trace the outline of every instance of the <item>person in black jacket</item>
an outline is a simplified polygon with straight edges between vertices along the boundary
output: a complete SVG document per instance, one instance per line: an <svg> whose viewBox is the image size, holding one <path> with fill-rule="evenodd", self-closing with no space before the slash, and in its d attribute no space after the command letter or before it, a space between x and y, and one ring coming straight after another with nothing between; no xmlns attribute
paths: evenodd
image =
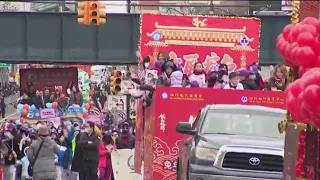
<svg viewBox="0 0 320 180"><path fill-rule="evenodd" d="M122 126L122 131L116 140L116 143L117 149L133 149L135 144L135 138L130 132L130 127L129 123L125 122L124 122Z"/></svg>
<svg viewBox="0 0 320 180"><path fill-rule="evenodd" d="M240 76L240 82L243 86L245 90L261 90L261 87L257 84L255 80L256 78L255 72L254 74L253 72L246 70L242 70L239 72Z"/></svg>
<svg viewBox="0 0 320 180"><path fill-rule="evenodd" d="M0 96L0 109L2 118L5 118L5 111L6 107L5 100L2 94Z"/></svg>
<svg viewBox="0 0 320 180"><path fill-rule="evenodd" d="M22 104L27 104L31 106L33 104L32 99L28 97L27 93L23 93L23 94L19 99L19 103Z"/></svg>
<svg viewBox="0 0 320 180"><path fill-rule="evenodd" d="M98 168L99 156L99 145L100 141L98 137L94 131L95 125L94 123L89 121L86 125L85 131L86 132L80 135L80 139L77 144L82 150L83 154L82 155L82 163L81 161L82 167L82 172L79 174L83 174L83 177L79 177L80 180L98 180L97 172Z"/></svg>
<svg viewBox="0 0 320 180"><path fill-rule="evenodd" d="M9 123L5 128L5 133L4 131L5 138L6 139L2 141L2 154L4 158L5 163L3 169L3 179L10 180L11 180L15 179L15 172L14 174L15 166L16 162L22 158L19 146L19 144L21 140L18 136L15 125L11 123Z"/></svg>

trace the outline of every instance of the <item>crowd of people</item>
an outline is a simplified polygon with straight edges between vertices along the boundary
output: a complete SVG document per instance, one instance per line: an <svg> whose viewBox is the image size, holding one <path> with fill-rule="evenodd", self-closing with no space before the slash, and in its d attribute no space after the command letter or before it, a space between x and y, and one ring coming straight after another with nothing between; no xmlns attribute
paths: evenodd
<svg viewBox="0 0 320 180"><path fill-rule="evenodd" d="M4 97L9 97L11 95L15 94L19 92L19 85L15 82L8 82L10 83L1 84L0 82L0 94Z"/></svg>
<svg viewBox="0 0 320 180"><path fill-rule="evenodd" d="M137 74L137 78L133 80L140 85L144 85L146 81L145 76L146 70L156 70L158 75L158 79L149 81L147 82L155 82L148 85L177 87L206 88L222 89L245 90L263 90L284 91L289 84L287 67L283 64L278 64L271 73L270 78L263 78L261 71L261 67L256 63L251 64L245 69L240 69L230 73L226 64L221 64L218 66L213 67L207 72L204 71L204 67L202 63L198 62L194 64L193 72L189 77L184 73L182 68L179 64L175 64L173 60L168 58L168 56L164 53L159 53L157 60L153 66L150 66L150 57L145 57L140 65L140 70Z"/></svg>
<svg viewBox="0 0 320 180"><path fill-rule="evenodd" d="M85 123L81 121L67 120L61 120L61 124L56 127L53 123L39 120L36 124L24 123L20 121L7 120L1 123L0 135L1 139L1 166L4 180L26 180L30 179L39 180L49 179L52 180L70 180L74 179L87 180L114 180L111 159L111 152L120 149L134 149L135 140L132 131L131 123L125 122L116 126L112 126L113 116L107 113L103 122L96 124L89 121ZM83 97L81 92L77 86L70 83L64 91L59 85L53 93L47 89L43 91L34 89L33 85L29 84L28 89L22 90L18 103L32 105L39 109L45 107L47 103L57 102L61 111L74 104L83 105ZM97 88L97 85L91 84L90 100L88 112L98 109L101 111L101 94L105 94L103 88Z"/></svg>
<svg viewBox="0 0 320 180"><path fill-rule="evenodd" d="M135 141L128 123L123 123L118 130L96 124L89 121L83 124L80 122L72 122L67 120L62 122L60 126L55 127L53 123L40 121L35 124L21 123L10 121L2 123L1 130L1 152L2 158L1 158L3 177L4 180L26 180L30 179L39 180L56 180L78 179L83 180L108 180L113 179L113 173L110 153L119 149L133 149Z"/></svg>

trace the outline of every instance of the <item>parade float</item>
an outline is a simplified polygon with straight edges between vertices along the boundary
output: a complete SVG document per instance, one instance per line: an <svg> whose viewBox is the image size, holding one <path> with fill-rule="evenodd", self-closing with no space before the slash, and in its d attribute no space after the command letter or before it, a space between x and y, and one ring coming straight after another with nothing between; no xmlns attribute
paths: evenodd
<svg viewBox="0 0 320 180"><path fill-rule="evenodd" d="M278 50L283 57L285 64L290 67L290 81L293 81L286 90L287 112L286 120L279 124L279 128L280 132L286 131L285 150L283 176L283 180L320 179L319 169L320 165L319 156L319 139L320 117L319 113L320 107L320 39L319 32L320 34L319 7L319 2L300 1L293 1L293 10L291 19L291 23L284 28L282 34L279 35L276 42Z"/></svg>
<svg viewBox="0 0 320 180"><path fill-rule="evenodd" d="M140 48L142 57L149 56L151 60L151 64L154 64L159 53L163 52L167 53L174 62L180 64L185 74L191 74L193 67L196 62L201 62L206 72L218 64L227 64L230 72L243 68L258 61L259 50L260 22L258 18L225 17L193 16L177 16L146 14L141 15L141 31ZM179 150L179 146L184 136L176 132L175 129L178 122L192 122L201 108L208 104L229 104L260 105L270 107L285 109L285 95L283 92L263 91L228 91L228 96L224 96L227 90L198 88L181 88L157 87L153 95L152 103L150 107L143 107L143 100L140 101L137 109L135 153L134 160L135 172L143 175L143 179L148 180L176 180L177 155Z"/></svg>

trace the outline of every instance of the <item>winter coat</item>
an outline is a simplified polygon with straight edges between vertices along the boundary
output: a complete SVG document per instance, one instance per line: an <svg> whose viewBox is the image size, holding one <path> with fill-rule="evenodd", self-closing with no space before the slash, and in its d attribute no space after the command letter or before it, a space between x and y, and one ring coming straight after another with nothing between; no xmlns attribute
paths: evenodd
<svg viewBox="0 0 320 180"><path fill-rule="evenodd" d="M103 142L100 142L99 147L99 163L98 167L103 168L107 167L109 165L110 161L109 157L108 159L109 153L108 151L105 147L105 146Z"/></svg>
<svg viewBox="0 0 320 180"><path fill-rule="evenodd" d="M56 169L55 164L55 154L59 152L59 148L54 140L50 139L52 138L48 136L43 138L39 138L33 142L27 151L27 155L29 162L33 162L34 161L34 157L39 149L40 147L41 142L44 141L41 150L40 150L37 158L33 167L33 176L34 180L51 179L56 179L57 177Z"/></svg>
<svg viewBox="0 0 320 180"><path fill-rule="evenodd" d="M172 73L170 77L171 87L182 87L183 73L180 71L176 71Z"/></svg>
<svg viewBox="0 0 320 180"><path fill-rule="evenodd" d="M69 105L75 104L77 101L77 104L81 106L83 103L83 97L81 93L82 92L79 92L76 94L72 92L71 93L69 103Z"/></svg>
<svg viewBox="0 0 320 180"><path fill-rule="evenodd" d="M80 137L80 132L78 131L76 131L74 135L74 137L72 141L72 147L74 154L73 152L73 157L72 162L71 171L78 172L80 172L82 170L81 167L83 159L82 156L83 156L83 152L81 148L78 146L77 145L78 141L79 143Z"/></svg>
<svg viewBox="0 0 320 180"><path fill-rule="evenodd" d="M99 147L100 141L96 133L94 132L93 132L89 135L88 133L84 133L80 134L80 139L77 144L81 149L83 153L82 155L82 159L86 161L93 161L98 162L99 160ZM88 143L90 141L93 143Z"/></svg>
<svg viewBox="0 0 320 180"><path fill-rule="evenodd" d="M193 74L189 76L189 81L197 81L199 85L200 88L206 87L206 74L204 73L200 74L197 74L199 75Z"/></svg>

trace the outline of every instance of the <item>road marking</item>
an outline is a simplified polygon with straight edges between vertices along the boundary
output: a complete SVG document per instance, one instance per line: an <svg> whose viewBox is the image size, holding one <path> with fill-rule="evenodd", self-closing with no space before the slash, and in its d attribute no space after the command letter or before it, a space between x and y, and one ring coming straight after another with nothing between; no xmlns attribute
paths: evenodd
<svg viewBox="0 0 320 180"><path fill-rule="evenodd" d="M12 114L8 115L10 116L5 116L7 117L0 119L3 120L1 119L6 119L13 116L17 114L18 113L14 113Z"/></svg>

